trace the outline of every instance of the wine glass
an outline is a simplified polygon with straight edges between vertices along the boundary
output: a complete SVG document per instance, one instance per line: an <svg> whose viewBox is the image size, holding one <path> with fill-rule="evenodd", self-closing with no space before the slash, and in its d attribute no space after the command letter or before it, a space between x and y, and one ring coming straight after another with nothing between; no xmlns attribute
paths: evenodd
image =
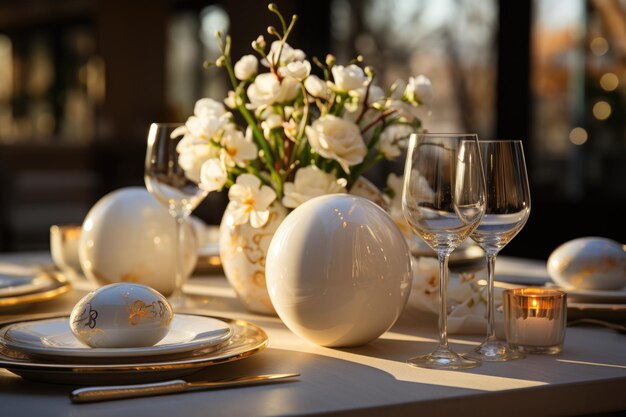
<svg viewBox="0 0 626 417"><path fill-rule="evenodd" d="M480 362L462 357L448 348L447 332L447 287L449 255L470 235L479 224L485 209L485 187L477 136L473 134L419 134L411 136L405 168L402 204L404 214L413 231L424 240L437 254L439 262L440 307L439 320L439 346L430 354L413 357L408 360L409 365L427 368L442 369L464 369L479 366Z"/></svg>
<svg viewBox="0 0 626 417"><path fill-rule="evenodd" d="M167 207L170 214L174 218L176 226L175 255L176 261L175 289L170 298L170 303L175 310L187 307L187 301L182 291L184 271L184 258L181 252L183 245L184 230L183 226L188 216L206 196L208 192L200 188L197 180L191 178L179 164L179 153L177 147L183 136L174 131L183 125L180 124L152 123L148 135L148 144L145 162L145 171L144 178L147 189L158 201Z"/></svg>
<svg viewBox="0 0 626 417"><path fill-rule="evenodd" d="M479 226L472 233L471 238L485 251L487 260L488 282L487 336L484 342L465 356L474 359L485 361L506 361L523 358L523 353L509 348L507 344L496 339L494 321L494 273L496 257L500 250L512 240L523 227L529 217L531 204L529 187L522 144L520 140L498 140L494 141L479 141L485 175L486 187L486 203L485 214Z"/></svg>

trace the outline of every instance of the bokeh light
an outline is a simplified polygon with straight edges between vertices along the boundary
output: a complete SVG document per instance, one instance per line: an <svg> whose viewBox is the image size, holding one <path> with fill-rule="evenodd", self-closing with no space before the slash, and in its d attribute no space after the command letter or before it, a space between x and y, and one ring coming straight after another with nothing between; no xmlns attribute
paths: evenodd
<svg viewBox="0 0 626 417"><path fill-rule="evenodd" d="M594 104L592 111L595 118L599 120L605 120L611 116L612 110L610 104L605 101L599 101Z"/></svg>
<svg viewBox="0 0 626 417"><path fill-rule="evenodd" d="M587 132L584 128L580 127L575 127L577 128L572 129L569 134L569 139L573 144L578 145L583 145L588 140L588 136Z"/></svg>
<svg viewBox="0 0 626 417"><path fill-rule="evenodd" d="M609 48L609 45L607 40L603 37L597 37L592 40L590 44L590 48L593 54L597 56L601 56L607 53Z"/></svg>
<svg viewBox="0 0 626 417"><path fill-rule="evenodd" d="M608 91L614 91L619 85L619 79L616 74L612 73L604 73L600 79L600 85L603 90Z"/></svg>

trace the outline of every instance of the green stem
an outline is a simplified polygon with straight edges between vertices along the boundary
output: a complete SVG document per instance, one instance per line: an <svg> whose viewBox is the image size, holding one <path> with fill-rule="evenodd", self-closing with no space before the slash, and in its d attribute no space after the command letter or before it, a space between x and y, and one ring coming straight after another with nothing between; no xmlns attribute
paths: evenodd
<svg viewBox="0 0 626 417"><path fill-rule="evenodd" d="M308 123L310 107L308 98L306 90L304 86L303 82L300 82L301 91L303 96L304 107L303 114L297 134L292 154L290 155L289 165L293 164L295 157L301 153L301 148L305 131L305 127L306 127Z"/></svg>

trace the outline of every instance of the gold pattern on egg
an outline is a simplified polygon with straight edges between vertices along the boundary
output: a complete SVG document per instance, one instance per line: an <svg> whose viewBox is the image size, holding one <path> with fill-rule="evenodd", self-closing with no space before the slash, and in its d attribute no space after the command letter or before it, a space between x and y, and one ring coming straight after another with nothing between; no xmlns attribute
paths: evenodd
<svg viewBox="0 0 626 417"><path fill-rule="evenodd" d="M77 331L78 335L79 335L88 341L90 346L96 346L98 345L97 341L92 340L94 337L99 335L106 334L106 331L100 328L96 328L91 329L91 328L84 329L86 328L80 329Z"/></svg>
<svg viewBox="0 0 626 417"><path fill-rule="evenodd" d="M127 306L128 314L129 314L128 319L129 324L134 326L138 324L142 319L148 315L145 303L140 300L136 300L135 302Z"/></svg>
<svg viewBox="0 0 626 417"><path fill-rule="evenodd" d="M159 300L148 304L141 300L136 300L131 304L127 304L128 321L130 325L134 326L140 323L145 318L160 318L160 326L168 326L172 318L170 314L168 314L167 308L163 302Z"/></svg>

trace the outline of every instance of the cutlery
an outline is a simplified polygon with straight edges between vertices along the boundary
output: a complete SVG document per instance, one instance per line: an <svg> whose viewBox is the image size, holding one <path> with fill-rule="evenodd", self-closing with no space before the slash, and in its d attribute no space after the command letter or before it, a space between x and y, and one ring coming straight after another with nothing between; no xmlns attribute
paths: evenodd
<svg viewBox="0 0 626 417"><path fill-rule="evenodd" d="M277 382L288 382L287 379L296 377L301 375L298 373L287 373L283 374L273 374L239 377L231 378L208 382L204 381L198 382L189 382L182 380L174 380L170 381L144 384L95 387L87 387L74 390L70 395L71 401L75 403L82 403L140 397L170 394L196 390L206 390L265 384Z"/></svg>

